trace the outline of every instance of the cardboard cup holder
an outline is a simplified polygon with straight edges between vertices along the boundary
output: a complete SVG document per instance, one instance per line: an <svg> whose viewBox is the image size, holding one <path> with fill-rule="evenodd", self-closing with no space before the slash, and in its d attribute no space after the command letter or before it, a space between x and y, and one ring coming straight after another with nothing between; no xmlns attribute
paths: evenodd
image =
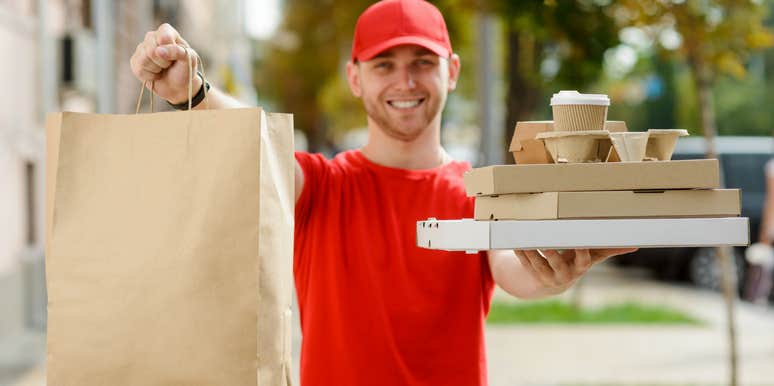
<svg viewBox="0 0 774 386"><path fill-rule="evenodd" d="M545 146L555 163L574 163L597 162L603 161L600 155L600 147L604 146L605 141L609 140L609 131L605 130L596 130L592 131L579 131L575 132L563 131L546 132L538 133L536 137L544 142Z"/></svg>
<svg viewBox="0 0 774 386"><path fill-rule="evenodd" d="M678 138L684 136L689 136L687 130L681 129L649 129L647 133L649 136L644 160L655 161L664 161L671 160Z"/></svg>
<svg viewBox="0 0 774 386"><path fill-rule="evenodd" d="M616 162L670 161L679 137L688 135L687 130L673 130L651 129L646 132L628 132L625 122L619 121L607 121L607 112L610 105L610 98L605 94L583 94L573 90L562 90L552 96L551 104L554 121L530 121L517 123L509 148L517 164L575 163Z"/></svg>
<svg viewBox="0 0 774 386"><path fill-rule="evenodd" d="M617 133L610 133L610 138L618 158L622 162L636 162L643 161L646 155L646 151L649 141L649 133L645 132L621 132Z"/></svg>

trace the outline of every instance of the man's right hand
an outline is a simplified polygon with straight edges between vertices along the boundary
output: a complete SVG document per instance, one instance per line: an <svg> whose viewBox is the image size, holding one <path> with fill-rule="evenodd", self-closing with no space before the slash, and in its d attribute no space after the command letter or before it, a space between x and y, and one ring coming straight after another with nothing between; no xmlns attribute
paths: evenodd
<svg viewBox="0 0 774 386"><path fill-rule="evenodd" d="M189 67L186 49L189 45L171 25L164 23L157 30L146 33L144 40L137 47L130 60L132 72L141 81L154 81L154 90L156 94L174 104L183 103L189 99ZM196 93L202 85L201 77L194 76L192 93ZM196 55L191 48L187 48L191 54L192 66L195 72L197 64Z"/></svg>

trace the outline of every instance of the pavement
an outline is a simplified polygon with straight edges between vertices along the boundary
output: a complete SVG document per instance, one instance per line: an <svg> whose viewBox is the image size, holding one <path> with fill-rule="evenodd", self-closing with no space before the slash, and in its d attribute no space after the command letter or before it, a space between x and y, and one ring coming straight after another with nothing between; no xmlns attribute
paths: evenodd
<svg viewBox="0 0 774 386"><path fill-rule="evenodd" d="M721 295L687 286L668 285L631 272L624 274L611 264L594 267L579 288L582 305L590 307L630 301L647 304L668 306L698 318L704 323L700 326L630 325L624 326L582 325L488 326L486 335L490 382L491 386L608 385L727 385L729 376L726 310ZM739 385L759 386L774 385L774 308L737 302L735 306L739 359ZM496 293L496 301L515 301L504 293ZM574 296L572 290L561 296L567 298Z"/></svg>
<svg viewBox="0 0 774 386"><path fill-rule="evenodd" d="M487 327L486 338L490 386L664 385L728 385L729 370L724 302L719 294L651 280L639 271L625 271L608 264L603 264L592 269L579 287L560 296L564 298L579 296L584 306L593 307L626 301L669 306L699 318L704 323L699 326L674 326L630 325L623 326L585 325L500 325ZM738 337L740 386L774 386L774 308L736 302L736 314ZM44 356L46 339L42 333L31 332L12 339L0 340L0 386L45 386ZM298 385L298 359L301 338L296 320L296 332L293 338L294 384ZM498 291L495 295L495 301L520 301Z"/></svg>

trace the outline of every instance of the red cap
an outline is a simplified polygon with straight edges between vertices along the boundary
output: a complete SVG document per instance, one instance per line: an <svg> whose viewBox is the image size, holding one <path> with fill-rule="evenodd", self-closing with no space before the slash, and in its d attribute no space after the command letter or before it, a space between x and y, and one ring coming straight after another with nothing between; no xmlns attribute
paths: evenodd
<svg viewBox="0 0 774 386"><path fill-rule="evenodd" d="M435 6L423 0L384 0L374 4L364 11L358 19L355 29L352 51L352 60L367 61L383 51L399 45L410 44L418 45L426 48L442 57L450 57L452 53L451 45L446 25L442 15Z"/></svg>

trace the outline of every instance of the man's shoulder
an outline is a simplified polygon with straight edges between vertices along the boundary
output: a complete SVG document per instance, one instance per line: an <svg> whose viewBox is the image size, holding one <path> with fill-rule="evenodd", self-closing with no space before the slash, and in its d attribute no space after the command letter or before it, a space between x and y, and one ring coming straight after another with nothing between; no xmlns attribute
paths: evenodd
<svg viewBox="0 0 774 386"><path fill-rule="evenodd" d="M347 150L331 156L324 153L314 153L302 151L295 151L295 157L299 164L304 168L308 166L310 167L337 168L350 168L356 165L356 150Z"/></svg>

